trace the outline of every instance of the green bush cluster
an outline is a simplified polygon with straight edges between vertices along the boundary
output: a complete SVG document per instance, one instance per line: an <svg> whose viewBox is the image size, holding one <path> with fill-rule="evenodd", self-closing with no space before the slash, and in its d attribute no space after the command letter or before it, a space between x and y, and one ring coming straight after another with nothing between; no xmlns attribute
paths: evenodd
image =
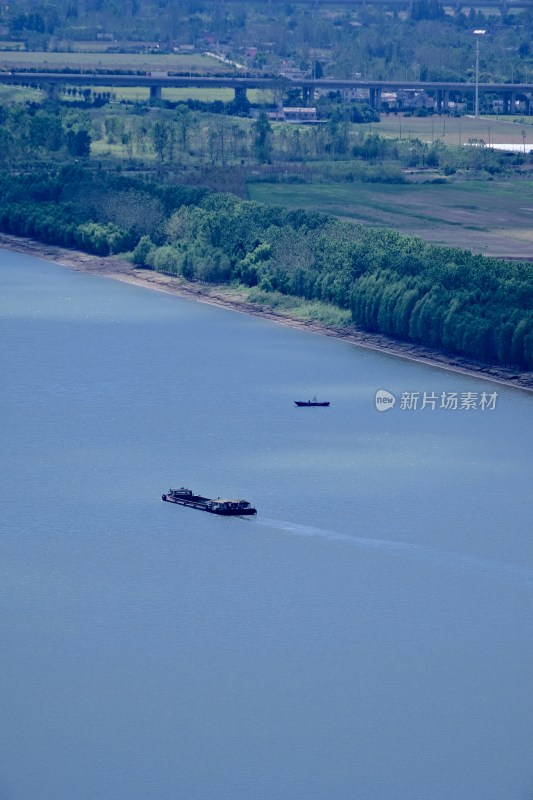
<svg viewBox="0 0 533 800"><path fill-rule="evenodd" d="M81 249L101 255L132 250L134 264L200 281L218 283L234 282L269 293L336 305L361 328L487 362L533 370L533 263L520 263L489 258L435 245L385 229L375 229L342 222L325 214L263 205L193 187L164 187L120 177L94 176L80 167L69 167L52 174L33 175L31 180L24 176L0 175L0 228L4 231Z"/></svg>
<svg viewBox="0 0 533 800"><path fill-rule="evenodd" d="M134 246L136 240L134 231L122 228L112 222L98 221L91 219L71 202L62 202L52 197L60 195L62 189L54 181L46 180L41 176L35 176L34 182L5 175L0 177L0 229L15 235L34 238L40 241L67 247L77 248L96 255L104 256L125 251Z"/></svg>
<svg viewBox="0 0 533 800"><path fill-rule="evenodd" d="M513 365L522 369L533 369L533 265L486 258L465 251L432 245L388 230L351 225L314 212L287 211L220 195L209 195L198 206L177 208L167 221L164 246L140 241L134 258L151 267L205 282L236 282L265 291L329 303L351 311L352 320L359 327L489 363Z"/></svg>

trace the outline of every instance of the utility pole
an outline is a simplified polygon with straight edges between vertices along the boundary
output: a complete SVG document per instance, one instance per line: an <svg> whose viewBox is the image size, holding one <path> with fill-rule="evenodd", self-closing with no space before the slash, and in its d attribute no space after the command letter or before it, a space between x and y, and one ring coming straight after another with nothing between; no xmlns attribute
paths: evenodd
<svg viewBox="0 0 533 800"><path fill-rule="evenodd" d="M472 32L476 35L476 59L475 82L475 119L479 118L479 37L485 34L487 32L483 29L477 29Z"/></svg>

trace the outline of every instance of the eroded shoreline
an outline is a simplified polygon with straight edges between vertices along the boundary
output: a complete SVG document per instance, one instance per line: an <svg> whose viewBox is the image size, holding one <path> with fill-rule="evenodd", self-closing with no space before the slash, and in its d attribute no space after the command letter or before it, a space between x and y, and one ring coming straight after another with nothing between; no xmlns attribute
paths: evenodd
<svg viewBox="0 0 533 800"><path fill-rule="evenodd" d="M394 340L383 335L329 326L316 322L303 321L277 312L269 308L248 302L229 287L187 283L183 279L132 266L129 262L112 257L100 257L73 250L44 244L33 240L0 233L0 248L34 256L77 271L121 281L201 302L224 307L264 318L289 326L344 340L352 344L443 369L505 385L533 393L533 372L521 373L502 367L484 365L459 356L449 356L422 346Z"/></svg>

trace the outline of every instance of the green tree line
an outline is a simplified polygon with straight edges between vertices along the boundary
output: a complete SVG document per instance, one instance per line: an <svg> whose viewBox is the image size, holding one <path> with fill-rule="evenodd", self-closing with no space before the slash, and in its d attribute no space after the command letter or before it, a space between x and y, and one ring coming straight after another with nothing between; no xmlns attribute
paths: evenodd
<svg viewBox="0 0 533 800"><path fill-rule="evenodd" d="M114 159L145 169L171 171L174 176L194 168L210 166L219 169L278 165L282 179L315 180L328 173L329 166L335 167L327 179L355 181L405 182L404 167L428 166L441 169L445 174L452 174L458 169L472 169L492 174L508 171L527 158L522 154L509 155L486 147L479 141L475 147L451 148L444 146L440 140L427 144L415 138L391 139L363 131L350 120L355 106L332 103L328 123L312 126L272 125L264 113L255 121L191 111L185 103L170 111L159 109L150 115L119 112L103 116L99 111L73 109L53 103L0 106L0 168L18 170L39 162L54 162L99 157L91 151L105 152L103 145L113 147ZM265 171L258 170L249 176L251 180L262 180Z"/></svg>
<svg viewBox="0 0 533 800"><path fill-rule="evenodd" d="M0 228L8 232L81 249L101 255L133 250L133 263L196 281L237 284L330 303L350 311L355 326L485 362L533 370L533 264L488 258L462 250L438 246L385 229L375 229L342 222L326 214L269 206L190 186L166 186L115 176L98 175L76 165L59 170L26 176L0 175Z"/></svg>
<svg viewBox="0 0 533 800"><path fill-rule="evenodd" d="M62 110L57 106L50 105L46 107L17 105L0 106L0 165L11 167L22 161L35 160L42 158L59 160L66 154L73 157L89 157L92 138L90 132L90 121L82 113Z"/></svg>

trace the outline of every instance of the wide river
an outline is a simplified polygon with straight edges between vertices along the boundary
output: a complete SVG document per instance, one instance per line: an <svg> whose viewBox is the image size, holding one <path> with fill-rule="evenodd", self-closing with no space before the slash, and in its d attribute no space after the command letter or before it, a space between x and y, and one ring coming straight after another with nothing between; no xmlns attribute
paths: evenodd
<svg viewBox="0 0 533 800"><path fill-rule="evenodd" d="M361 349L343 342L126 284L80 274L31 257L1 251L0 256L1 445L0 590L0 800L531 800L533 796L533 641L532 396L521 391ZM181 484L211 496L244 497L258 508L257 518L222 518L161 502L161 493ZM296 408L293 401L315 395L332 401L329 408ZM395 407L378 413L374 397L381 388L396 396Z"/></svg>

